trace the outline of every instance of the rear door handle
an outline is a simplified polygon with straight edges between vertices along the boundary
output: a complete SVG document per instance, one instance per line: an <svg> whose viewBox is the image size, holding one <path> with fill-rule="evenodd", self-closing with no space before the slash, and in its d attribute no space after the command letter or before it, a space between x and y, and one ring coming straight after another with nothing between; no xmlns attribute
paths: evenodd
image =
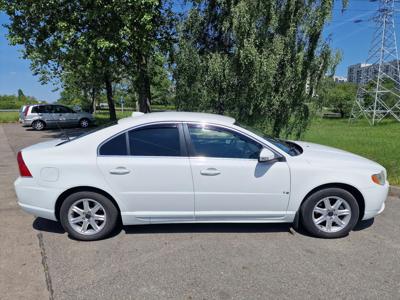
<svg viewBox="0 0 400 300"><path fill-rule="evenodd" d="M117 167L117 168L110 170L109 173L115 175L125 175L130 173L130 170L124 167Z"/></svg>
<svg viewBox="0 0 400 300"><path fill-rule="evenodd" d="M208 168L200 171L201 175L208 176L215 176L220 174L221 173L218 169L214 168Z"/></svg>

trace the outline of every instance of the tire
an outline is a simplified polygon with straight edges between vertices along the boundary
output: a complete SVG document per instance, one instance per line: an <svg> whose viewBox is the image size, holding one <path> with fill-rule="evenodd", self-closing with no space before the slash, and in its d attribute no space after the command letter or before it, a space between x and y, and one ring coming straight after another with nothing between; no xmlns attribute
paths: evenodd
<svg viewBox="0 0 400 300"><path fill-rule="evenodd" d="M300 209L301 219L301 223L308 232L314 236L321 238L338 238L347 236L357 223L359 218L359 206L354 196L348 191L338 188L328 188L316 192L307 198L302 205Z"/></svg>
<svg viewBox="0 0 400 300"><path fill-rule="evenodd" d="M111 232L115 229L119 215L118 209L116 207L109 198L94 192L86 192L85 191L75 193L67 197L62 204L60 210L60 221L64 229L68 232L70 236L78 240L89 241L103 239L109 236ZM85 201L89 204L86 206Z"/></svg>
<svg viewBox="0 0 400 300"><path fill-rule="evenodd" d="M45 122L44 122L40 120L37 120L32 123L32 128L37 131L41 131L41 130L45 129L46 125Z"/></svg>
<svg viewBox="0 0 400 300"><path fill-rule="evenodd" d="M90 124L90 120L86 118L82 118L79 122L79 126L82 128L88 128Z"/></svg>

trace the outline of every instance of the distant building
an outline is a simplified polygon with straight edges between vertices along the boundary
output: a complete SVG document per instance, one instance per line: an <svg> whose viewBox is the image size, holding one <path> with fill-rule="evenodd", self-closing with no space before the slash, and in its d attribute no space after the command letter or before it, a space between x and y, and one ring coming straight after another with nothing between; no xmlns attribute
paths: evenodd
<svg viewBox="0 0 400 300"><path fill-rule="evenodd" d="M358 84L364 84L370 81L376 77L378 73L378 69L379 65L377 64L364 64L360 63L358 64L352 65L348 67L347 81ZM392 78L396 78L397 66L397 62L398 61L394 60L390 62L383 65L383 72Z"/></svg>
<svg viewBox="0 0 400 300"><path fill-rule="evenodd" d="M335 76L337 75L333 76L333 78L334 82L339 83L343 83L347 82L347 78L342 76Z"/></svg>

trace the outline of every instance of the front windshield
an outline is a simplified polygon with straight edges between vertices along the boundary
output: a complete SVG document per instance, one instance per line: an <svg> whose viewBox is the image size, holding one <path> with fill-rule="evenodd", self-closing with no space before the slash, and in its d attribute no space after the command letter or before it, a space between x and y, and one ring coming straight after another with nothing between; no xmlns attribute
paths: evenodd
<svg viewBox="0 0 400 300"><path fill-rule="evenodd" d="M277 138L275 138L265 134L259 130L255 128L237 123L234 124L238 126L244 128L249 131L263 138L277 147L286 153L292 156L295 156L299 155L303 152L301 147L297 144L293 142Z"/></svg>

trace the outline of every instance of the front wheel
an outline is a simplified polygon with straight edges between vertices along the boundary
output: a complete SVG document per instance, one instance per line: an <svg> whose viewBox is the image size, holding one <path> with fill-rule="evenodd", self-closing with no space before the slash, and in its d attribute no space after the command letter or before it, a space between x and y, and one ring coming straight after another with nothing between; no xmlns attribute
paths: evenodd
<svg viewBox="0 0 400 300"><path fill-rule="evenodd" d="M77 192L67 197L62 204L60 210L60 221L64 229L75 239L88 241L102 239L108 236L113 230L116 227L118 218L118 211L114 204L106 197L100 194L93 192Z"/></svg>
<svg viewBox="0 0 400 300"><path fill-rule="evenodd" d="M316 192L307 198L301 207L301 218L302 224L308 232L317 237L326 238L337 238L346 236L354 227L357 223L359 218L359 208L356 198L349 192L339 188L328 188Z"/></svg>

